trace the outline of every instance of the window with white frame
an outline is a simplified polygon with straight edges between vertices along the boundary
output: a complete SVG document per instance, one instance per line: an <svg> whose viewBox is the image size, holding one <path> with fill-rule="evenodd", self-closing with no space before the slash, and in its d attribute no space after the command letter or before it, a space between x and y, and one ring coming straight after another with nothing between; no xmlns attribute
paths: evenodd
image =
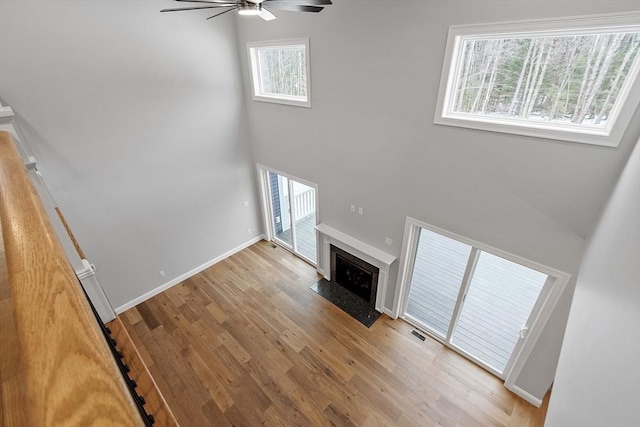
<svg viewBox="0 0 640 427"><path fill-rule="evenodd" d="M251 78L253 94L253 99L263 101L310 107L309 58L309 39L288 40L265 42L253 42L247 44L251 69Z"/></svg>
<svg viewBox="0 0 640 427"><path fill-rule="evenodd" d="M637 80L640 67L640 12L629 13L480 25L458 26L450 27L434 122L440 124L519 134L607 146L617 146L640 100L640 85Z"/></svg>

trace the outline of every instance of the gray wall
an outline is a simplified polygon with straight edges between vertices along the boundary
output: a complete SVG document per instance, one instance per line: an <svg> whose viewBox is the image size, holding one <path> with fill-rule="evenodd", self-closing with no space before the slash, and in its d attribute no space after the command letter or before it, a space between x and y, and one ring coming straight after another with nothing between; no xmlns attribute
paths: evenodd
<svg viewBox="0 0 640 427"><path fill-rule="evenodd" d="M119 1L27 2L0 1L0 97L17 112L20 129L33 148L55 196L91 260L97 265L100 280L115 307L135 298L254 237L258 230L253 163L258 162L319 184L320 220L399 257L405 216L410 216L576 276L587 237L640 133L640 117L637 112L619 148L615 149L432 125L448 25L620 11L639 8L637 1L392 1L338 0L320 14L277 12L278 20L268 23L256 18L237 21L230 15L205 22L208 12L160 14L158 10L176 3ZM312 109L250 101L245 41L311 37ZM516 384L540 398L552 381L573 291L574 278ZM349 211L350 203L365 208L363 217ZM393 239L393 247L383 245L385 236Z"/></svg>
<svg viewBox="0 0 640 427"><path fill-rule="evenodd" d="M318 15L280 12L276 21L238 20L238 30L246 98L250 99L245 42L310 37L312 101L311 109L248 101L249 124L255 161L318 184L320 220L370 244L399 256L405 217L409 216L574 275L577 273L584 246L584 237L588 235L640 132L640 117L637 112L620 148L607 148L433 125L433 118L448 26L452 25L633 10L639 8L636 1L394 1L391 7L387 1L337 1ZM541 398L552 381L575 282L573 278L516 385ZM364 207L363 217L349 211L351 203ZM385 236L393 239L393 247L384 246ZM390 307L393 286L386 300Z"/></svg>
<svg viewBox="0 0 640 427"><path fill-rule="evenodd" d="M585 253L579 275L546 422L546 426L640 426L640 310L640 217L640 143L635 149Z"/></svg>
<svg viewBox="0 0 640 427"><path fill-rule="evenodd" d="M17 112L16 122L34 152L51 189L90 261L96 265L99 279L115 308L226 252L259 235L261 226L256 208L254 168L249 149L233 19L205 22L206 12L159 14L161 8L175 6L175 2L105 1L0 2L0 97ZM250 208L242 207L245 200L250 202Z"/></svg>

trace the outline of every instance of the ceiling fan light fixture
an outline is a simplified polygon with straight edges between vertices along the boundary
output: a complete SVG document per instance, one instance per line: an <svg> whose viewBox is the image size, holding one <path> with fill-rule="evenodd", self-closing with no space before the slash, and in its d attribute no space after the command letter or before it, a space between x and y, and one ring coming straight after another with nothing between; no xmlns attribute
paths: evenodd
<svg viewBox="0 0 640 427"><path fill-rule="evenodd" d="M261 14L262 12L262 6L259 4L252 4L248 5L243 5L238 8L238 14L245 16L256 16Z"/></svg>

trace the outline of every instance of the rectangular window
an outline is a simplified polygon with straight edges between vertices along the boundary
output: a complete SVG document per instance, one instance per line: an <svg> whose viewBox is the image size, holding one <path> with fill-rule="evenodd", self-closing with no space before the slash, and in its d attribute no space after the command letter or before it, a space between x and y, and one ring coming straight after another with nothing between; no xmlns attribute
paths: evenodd
<svg viewBox="0 0 640 427"><path fill-rule="evenodd" d="M310 107L309 72L309 39L303 39L293 40L247 43L251 69L251 78L253 93L253 99L263 101Z"/></svg>
<svg viewBox="0 0 640 427"><path fill-rule="evenodd" d="M640 13L631 13L482 25L450 27L436 114L434 123L616 147L640 99L640 88L637 83L640 66Z"/></svg>

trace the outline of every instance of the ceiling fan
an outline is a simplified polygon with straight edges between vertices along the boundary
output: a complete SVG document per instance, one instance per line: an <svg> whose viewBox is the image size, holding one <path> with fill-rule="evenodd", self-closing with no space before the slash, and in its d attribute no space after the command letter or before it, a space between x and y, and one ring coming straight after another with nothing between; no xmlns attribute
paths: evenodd
<svg viewBox="0 0 640 427"><path fill-rule="evenodd" d="M164 9L160 12L170 12L207 9L225 8L226 9L205 19L210 19L232 11L237 10L240 15L250 15L259 16L268 22L277 18L270 10L298 11L299 12L319 12L323 10L324 6L333 4L331 0L174 0L179 2L196 3L204 3L208 6L197 6L181 8Z"/></svg>

